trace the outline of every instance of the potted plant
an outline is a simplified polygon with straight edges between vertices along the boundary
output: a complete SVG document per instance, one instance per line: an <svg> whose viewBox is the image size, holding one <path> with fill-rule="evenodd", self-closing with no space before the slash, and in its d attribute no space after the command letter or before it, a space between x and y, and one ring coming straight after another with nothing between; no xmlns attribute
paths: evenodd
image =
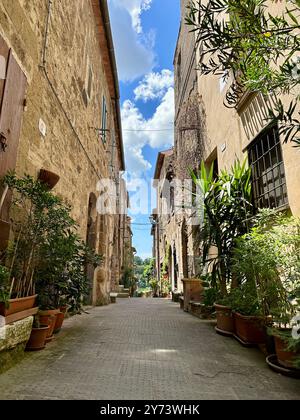
<svg viewBox="0 0 300 420"><path fill-rule="evenodd" d="M217 324L216 329L217 332L224 335L233 335L235 332L235 326L231 302L231 296L225 296L227 297L219 298L214 305L216 313Z"/></svg>
<svg viewBox="0 0 300 420"><path fill-rule="evenodd" d="M205 318L211 318L215 311L215 302L217 301L218 291L215 286L208 281L204 281L204 286L203 299L201 307L201 315Z"/></svg>
<svg viewBox="0 0 300 420"><path fill-rule="evenodd" d="M92 264L96 267L101 264L102 260L101 256L97 255L83 243L76 233L76 225L73 219L69 216L70 211L69 207L60 202L56 206L50 209L48 213L48 223L47 234L44 242L40 249L40 262L36 274L36 289L38 293L38 297L40 322L49 325L48 337L49 341L52 337L53 332L57 332L61 329L64 318L65 312L59 309L63 306L67 306L71 313L80 313L84 297L89 293L88 286L89 282L86 275L86 268L87 264Z"/></svg>
<svg viewBox="0 0 300 420"><path fill-rule="evenodd" d="M230 335L234 332L234 325L232 312L230 304L230 290L235 280L231 271L231 260L236 238L247 232L247 225L246 220L251 216L251 169L246 166L246 159L242 165L239 161L236 161L229 172L224 170L215 178L213 164L208 172L203 161L201 165L201 170L199 174L192 174L192 178L201 193L199 197L201 209L203 209L204 217L201 235L203 243L202 260L203 265L210 274L214 283L217 284L218 292L218 298L215 304L217 323L216 331L222 333Z"/></svg>
<svg viewBox="0 0 300 420"><path fill-rule="evenodd" d="M11 211L12 221L11 226L12 236L10 241L8 247L1 257L2 264L8 267L9 273L9 282L10 298L7 303L5 313L6 316L16 313L20 313L34 307L36 297L34 279L36 269L38 262L38 257L39 249L44 237L44 219L49 207L52 203L51 198L47 192L45 187L39 182L28 176L22 178L18 178L13 174L7 174L2 181L11 191L13 197Z"/></svg>
<svg viewBox="0 0 300 420"><path fill-rule="evenodd" d="M267 340L267 334L266 329L267 323L267 319L262 312L256 289L256 284L248 281L233 290L231 294L231 306L233 311L233 315L235 328L235 333L242 343L246 345L252 345L265 344Z"/></svg>
<svg viewBox="0 0 300 420"><path fill-rule="evenodd" d="M300 257L299 253L300 245L300 218L282 216L279 223L273 226L270 233L276 240L274 247L277 257L280 276L280 281L278 299L271 309L273 325L268 331L274 338L275 343L276 363L286 369L282 373L292 373L297 370L299 377L300 363L300 265Z"/></svg>
<svg viewBox="0 0 300 420"><path fill-rule="evenodd" d="M149 285L152 291L153 297L158 297L158 293L159 285L157 280L153 278L149 281Z"/></svg>
<svg viewBox="0 0 300 420"><path fill-rule="evenodd" d="M272 328L268 331L273 335L275 342L275 347L277 362L285 368L290 369L300 370L300 334L293 336L293 328L280 328L277 326L276 328ZM298 324L298 330L300 327Z"/></svg>
<svg viewBox="0 0 300 420"><path fill-rule="evenodd" d="M251 323L249 328L259 324L267 326L272 322L273 324L272 333L275 337L275 341L279 347L280 338L291 334L291 321L299 309L300 275L300 258L299 254L300 242L300 223L298 219L269 210L262 210L257 216L250 232L237 240L233 259L232 268L240 280L240 288L234 292L234 300L235 310L245 315L252 315ZM236 324L240 325L244 320L237 312L236 317ZM261 341L264 334L261 330ZM259 318L252 318L258 314Z"/></svg>
<svg viewBox="0 0 300 420"><path fill-rule="evenodd" d="M36 351L43 350L45 347L47 340L48 333L50 328L49 325L45 324L41 324L40 321L39 317L36 316L34 319L33 325L31 333L29 340L26 345L26 350L29 351Z"/></svg>

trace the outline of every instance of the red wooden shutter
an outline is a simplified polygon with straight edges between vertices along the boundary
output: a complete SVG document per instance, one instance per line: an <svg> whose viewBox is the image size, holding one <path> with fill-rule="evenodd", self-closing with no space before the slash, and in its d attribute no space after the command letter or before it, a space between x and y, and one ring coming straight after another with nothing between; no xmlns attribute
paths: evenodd
<svg viewBox="0 0 300 420"><path fill-rule="evenodd" d="M9 55L9 49L7 45L3 39L0 34L0 61L1 59L0 66L1 66L0 71L1 72L0 77L0 108L1 110L3 96L5 83L7 70L7 66ZM4 66L4 68L1 67ZM4 77L4 78L1 77L5 76ZM3 76L2 74L3 71Z"/></svg>
<svg viewBox="0 0 300 420"><path fill-rule="evenodd" d="M27 82L24 74L19 66L10 50L8 57L8 62L5 81L1 81L0 86L0 96L2 88L2 95L0 119L0 137L5 140L6 144L5 150L0 146L0 178L10 170L14 170L16 165L17 156L21 126L24 104L26 86ZM0 214L0 249L3 249L6 245L9 233L9 210L11 199L10 194L6 198ZM0 53L5 54L8 50L1 38L0 41ZM2 192L0 188L0 199L1 201Z"/></svg>

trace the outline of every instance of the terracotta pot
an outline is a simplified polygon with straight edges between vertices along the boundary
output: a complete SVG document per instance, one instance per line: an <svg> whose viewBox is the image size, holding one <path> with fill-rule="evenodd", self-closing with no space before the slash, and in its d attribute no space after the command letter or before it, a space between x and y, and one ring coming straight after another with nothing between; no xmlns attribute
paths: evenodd
<svg viewBox="0 0 300 420"><path fill-rule="evenodd" d="M63 323L65 314L63 312L59 312L56 316L56 320L54 329L54 333L56 334L61 330Z"/></svg>
<svg viewBox="0 0 300 420"><path fill-rule="evenodd" d="M33 328L31 332L31 335L28 342L27 341L26 350L32 351L36 351L41 350L45 348L46 340L47 335L49 330L49 326L47 325L41 325L41 327L39 328Z"/></svg>
<svg viewBox="0 0 300 420"><path fill-rule="evenodd" d="M48 342L52 340L53 338L53 334L56 322L57 315L59 312L58 308L57 310L53 310L39 311L39 320L41 324L47 325L49 326L49 330L47 334L46 342Z"/></svg>
<svg viewBox="0 0 300 420"><path fill-rule="evenodd" d="M190 303L191 301L202 302L204 289L202 281L196 278L189 278L185 279L182 279L184 292L183 291L184 301L184 311L188 312L190 308Z"/></svg>
<svg viewBox="0 0 300 420"><path fill-rule="evenodd" d="M286 344L284 340L280 337L274 335L276 353L279 364L283 366L283 367L295 369L295 367L293 363L295 357L299 355L299 352L289 351L286 350Z"/></svg>
<svg viewBox="0 0 300 420"><path fill-rule="evenodd" d="M214 306L216 311L217 325L217 329L225 333L234 333L235 329L235 327L233 315L231 308L223 305L215 304Z"/></svg>
<svg viewBox="0 0 300 420"><path fill-rule="evenodd" d="M244 316L236 312L234 315L235 324L235 328L237 336L243 341L248 344L259 344L266 343L267 339L265 324L265 320L263 317L251 316Z"/></svg>
<svg viewBox="0 0 300 420"><path fill-rule="evenodd" d="M33 295L28 297L23 298L11 299L8 301L9 307L5 309L5 305L4 303L0 303L0 315L5 317L9 315L31 309L34 307L37 295Z"/></svg>
<svg viewBox="0 0 300 420"><path fill-rule="evenodd" d="M66 314L68 309L68 306L66 305L62 305L64 306L60 306L60 308L59 308L61 313Z"/></svg>

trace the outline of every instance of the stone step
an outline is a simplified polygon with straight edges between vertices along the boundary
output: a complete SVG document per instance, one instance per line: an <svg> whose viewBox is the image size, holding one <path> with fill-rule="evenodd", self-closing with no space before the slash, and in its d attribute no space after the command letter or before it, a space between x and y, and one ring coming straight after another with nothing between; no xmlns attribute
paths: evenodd
<svg viewBox="0 0 300 420"><path fill-rule="evenodd" d="M120 298L129 298L129 293L127 293L119 292L117 297Z"/></svg>
<svg viewBox="0 0 300 420"><path fill-rule="evenodd" d="M125 288L120 292L124 293L128 293L131 291L127 288Z"/></svg>

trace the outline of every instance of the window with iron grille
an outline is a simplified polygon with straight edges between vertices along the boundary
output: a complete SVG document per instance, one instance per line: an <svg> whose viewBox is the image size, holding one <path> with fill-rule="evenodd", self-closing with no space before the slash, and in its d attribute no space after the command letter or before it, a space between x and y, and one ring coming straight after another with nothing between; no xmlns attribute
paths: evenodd
<svg viewBox="0 0 300 420"><path fill-rule="evenodd" d="M282 154L282 150L277 126L274 126L265 131L255 139L248 149L249 163L252 168L252 183L254 207L256 211L259 208L278 208L288 205L288 200L284 164Z"/></svg>

